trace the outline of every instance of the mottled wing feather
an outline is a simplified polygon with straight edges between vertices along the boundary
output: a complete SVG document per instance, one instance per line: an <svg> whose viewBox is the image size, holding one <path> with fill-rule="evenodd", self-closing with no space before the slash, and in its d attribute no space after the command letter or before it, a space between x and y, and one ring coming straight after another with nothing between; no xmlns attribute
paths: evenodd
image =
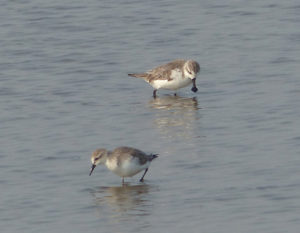
<svg viewBox="0 0 300 233"><path fill-rule="evenodd" d="M119 164L119 158L122 154L123 159L126 154L129 157L127 158L131 158L131 156L138 158L141 164L145 164L149 159L147 158L150 157L143 152L137 149L132 148L128 147L117 147L113 152L114 156L116 156L117 161Z"/></svg>
<svg viewBox="0 0 300 233"><path fill-rule="evenodd" d="M184 60L178 59L162 65L155 68L146 72L147 73L133 74L129 74L129 76L140 78L142 78L146 81L150 83L154 80L166 80L170 81L173 79L169 76L171 75L171 70L178 69L182 69L186 61Z"/></svg>
<svg viewBox="0 0 300 233"><path fill-rule="evenodd" d="M174 60L170 62L159 66L147 72L148 73L157 72L159 72L157 73L162 72L166 70L170 70L178 68L181 69L186 61L181 59L176 59L178 60Z"/></svg>
<svg viewBox="0 0 300 233"><path fill-rule="evenodd" d="M153 69L145 73L149 74L148 75L148 82L150 82L154 80L168 80L168 81L172 80L170 76L171 75L171 71L175 69L182 69L185 62L185 60L174 60L174 61L164 64Z"/></svg>

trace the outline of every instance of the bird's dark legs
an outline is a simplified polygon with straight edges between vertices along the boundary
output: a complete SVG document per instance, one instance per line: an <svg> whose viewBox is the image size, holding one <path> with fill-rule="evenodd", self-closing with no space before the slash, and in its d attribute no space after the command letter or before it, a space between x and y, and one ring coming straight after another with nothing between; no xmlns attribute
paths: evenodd
<svg viewBox="0 0 300 233"><path fill-rule="evenodd" d="M156 98L156 94L157 90L154 90L153 93L153 98Z"/></svg>
<svg viewBox="0 0 300 233"><path fill-rule="evenodd" d="M124 186L124 177L122 177L122 183Z"/></svg>
<svg viewBox="0 0 300 233"><path fill-rule="evenodd" d="M177 96L177 93L174 93L174 96Z"/></svg>
<svg viewBox="0 0 300 233"><path fill-rule="evenodd" d="M144 173L140 180L140 182L143 182L144 181L144 177L148 170L148 168L146 168Z"/></svg>

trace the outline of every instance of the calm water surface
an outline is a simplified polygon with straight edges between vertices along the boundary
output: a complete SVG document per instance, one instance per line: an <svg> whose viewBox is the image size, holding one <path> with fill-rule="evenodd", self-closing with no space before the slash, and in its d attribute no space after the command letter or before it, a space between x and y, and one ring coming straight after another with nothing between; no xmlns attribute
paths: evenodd
<svg viewBox="0 0 300 233"><path fill-rule="evenodd" d="M2 232L195 232L262 232L266 233L299 232L300 222L300 100L300 26L300 1L195 1L105 1L57 1L26 0L22 1L1 1L0 6L0 145L0 227ZM199 90L196 94L190 91L190 87L180 90L175 97L169 91L159 91L157 100L152 98L152 88L143 81L126 76L128 72L140 72L176 58L193 58L201 64L201 71L197 82ZM152 163L143 183L138 182L139 176L126 179L126 185L121 186L121 179L100 166L96 168L93 176L89 177L91 151L99 147L111 149L122 145L133 146L150 153L159 153L159 158Z"/></svg>

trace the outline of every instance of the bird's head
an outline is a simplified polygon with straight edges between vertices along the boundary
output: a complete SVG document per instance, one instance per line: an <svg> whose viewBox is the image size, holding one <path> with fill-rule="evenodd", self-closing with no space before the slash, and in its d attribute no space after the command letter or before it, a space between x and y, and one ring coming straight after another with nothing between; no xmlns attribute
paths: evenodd
<svg viewBox="0 0 300 233"><path fill-rule="evenodd" d="M105 149L98 149L96 150L92 153L91 160L92 165L91 170L89 175L91 175L94 169L97 165L105 162L107 158L107 150Z"/></svg>

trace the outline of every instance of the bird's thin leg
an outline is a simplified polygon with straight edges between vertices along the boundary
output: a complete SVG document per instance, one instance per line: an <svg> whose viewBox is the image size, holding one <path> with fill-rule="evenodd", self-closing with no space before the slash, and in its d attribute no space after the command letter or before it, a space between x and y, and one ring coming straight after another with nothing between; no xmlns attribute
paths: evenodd
<svg viewBox="0 0 300 233"><path fill-rule="evenodd" d="M146 168L144 173L140 180L140 182L143 182L144 181L144 177L148 170L148 168Z"/></svg>
<svg viewBox="0 0 300 233"><path fill-rule="evenodd" d="M156 94L157 90L154 90L153 93L153 98L156 98Z"/></svg>
<svg viewBox="0 0 300 233"><path fill-rule="evenodd" d="M122 177L122 183L124 186L124 177Z"/></svg>

